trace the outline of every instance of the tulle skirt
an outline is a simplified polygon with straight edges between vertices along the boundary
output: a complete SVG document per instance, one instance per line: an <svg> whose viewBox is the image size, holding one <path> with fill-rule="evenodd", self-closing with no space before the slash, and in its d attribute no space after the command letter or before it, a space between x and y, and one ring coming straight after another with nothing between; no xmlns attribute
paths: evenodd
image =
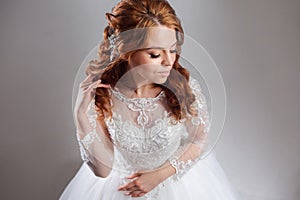
<svg viewBox="0 0 300 200"><path fill-rule="evenodd" d="M212 153L204 159L201 160L194 166L182 177L178 180L174 182L172 178L169 178L162 184L146 195L141 197L135 197L125 196L123 191L116 190L119 186L124 184L120 179L120 174L116 171L112 171L107 177L103 178L95 176L87 164L84 162L79 170L65 189L59 199L62 200L127 200L131 199L138 200L148 200L152 199L159 200L235 200L239 199L237 194L231 185L222 169Z"/></svg>

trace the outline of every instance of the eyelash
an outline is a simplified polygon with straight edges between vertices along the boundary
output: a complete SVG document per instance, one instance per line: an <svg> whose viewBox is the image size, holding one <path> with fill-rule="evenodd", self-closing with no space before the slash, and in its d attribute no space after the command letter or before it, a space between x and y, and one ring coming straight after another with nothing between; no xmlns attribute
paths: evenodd
<svg viewBox="0 0 300 200"><path fill-rule="evenodd" d="M154 59L160 57L160 54L156 54L150 53L150 57ZM175 50L170 50L170 53L176 53L177 52L176 48Z"/></svg>

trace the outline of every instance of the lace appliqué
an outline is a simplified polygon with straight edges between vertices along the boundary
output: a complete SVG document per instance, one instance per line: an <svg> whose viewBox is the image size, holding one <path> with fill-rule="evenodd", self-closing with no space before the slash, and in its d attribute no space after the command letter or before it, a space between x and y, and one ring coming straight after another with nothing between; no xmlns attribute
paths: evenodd
<svg viewBox="0 0 300 200"><path fill-rule="evenodd" d="M124 121L120 114L113 113L114 118L114 122L108 123L108 126L115 130L112 136L113 141L120 141L118 146L127 151L127 152L138 153L152 153L163 149L168 146L173 139L174 139L175 135L174 129L170 129L170 122L171 118L166 111L163 119L157 119L152 127L142 130L129 121Z"/></svg>
<svg viewBox="0 0 300 200"><path fill-rule="evenodd" d="M83 139L80 139L79 137L79 133L77 133L77 139L79 144L81 157L84 162L88 162L88 155L86 151L87 150L89 150L92 143L96 140L99 142L101 142L101 140L95 130L95 129L86 134Z"/></svg>
<svg viewBox="0 0 300 200"><path fill-rule="evenodd" d="M87 113L88 119L93 129L93 130L89 132L81 139L80 140L80 135L83 134L78 132L76 133L78 144L79 144L80 152L81 157L84 162L88 162L89 161L88 156L88 152L87 154L86 150L89 150L92 143L96 140L99 142L102 142L98 135L96 131L96 120L97 114L95 110L94 99L89 105Z"/></svg>
<svg viewBox="0 0 300 200"><path fill-rule="evenodd" d="M128 166L130 166L137 170L140 169L150 169L155 168L159 166L165 162L176 150L179 147L180 143L181 134L186 132L185 126L180 123L172 126L170 122L172 118L165 111L164 117L155 121L153 126L149 128L146 128L143 130L135 125L131 122L127 120L122 119L121 115L113 112L113 120L107 120L106 123L111 136L112 140L116 146L122 153L125 157L128 162Z"/></svg>
<svg viewBox="0 0 300 200"><path fill-rule="evenodd" d="M190 86L192 90L196 97L196 99L192 106L197 109L198 113L197 116L191 117L191 123L196 127L200 125L203 125L204 129L203 130L204 134L208 134L210 127L209 119L209 115L207 110L207 106L204 95L202 94L200 85L197 80L191 78L190 82ZM176 156L178 155L182 155L184 151L186 151L190 145L194 144L198 146L198 148L202 148L205 143L205 141L199 140L194 140L190 142L187 142L180 147L175 154L175 156L173 156L168 159L170 165L174 168L176 172L174 176L172 177L174 181L177 181L188 171L200 160L200 156L193 159L189 159L186 161L181 160Z"/></svg>
<svg viewBox="0 0 300 200"><path fill-rule="evenodd" d="M85 150L83 145L80 140L78 136L78 132L76 135L77 135L77 140L79 145L80 153L82 160L87 163L89 161L88 156Z"/></svg>
<svg viewBox="0 0 300 200"><path fill-rule="evenodd" d="M194 162L196 161L194 160L195 161L190 160L186 161L187 162L181 161L179 160L178 157L175 156L170 159L169 160L170 165L174 168L176 172L174 178L175 181L177 181L185 174L188 169L192 167Z"/></svg>
<svg viewBox="0 0 300 200"><path fill-rule="evenodd" d="M209 115L207 110L207 106L204 95L202 94L200 85L198 81L196 79L192 78L191 78L190 82L190 86L193 92L196 96L196 99L191 106L197 109L198 111L198 115L191 118L191 121L193 125L197 126L201 124L205 125L204 126L204 132L207 133L209 132L210 126L209 119Z"/></svg>
<svg viewBox="0 0 300 200"><path fill-rule="evenodd" d="M101 141L98 135L94 129L93 131L89 132L81 141L81 142L88 151L90 146L95 140L95 138L98 142L102 142Z"/></svg>
<svg viewBox="0 0 300 200"><path fill-rule="evenodd" d="M127 107L132 111L138 112L139 114L137 118L137 122L142 128L144 130L146 125L149 123L150 119L148 115L147 116L147 112L150 112L156 110L157 106L157 105L155 102L165 96L163 91L161 91L157 97L153 98L127 98L116 89L117 90L112 90L113 93L119 100L127 103Z"/></svg>

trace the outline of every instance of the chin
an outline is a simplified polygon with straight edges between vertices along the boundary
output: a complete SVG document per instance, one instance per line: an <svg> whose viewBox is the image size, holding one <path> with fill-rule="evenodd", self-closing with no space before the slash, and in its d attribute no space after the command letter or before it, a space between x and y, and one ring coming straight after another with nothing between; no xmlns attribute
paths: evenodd
<svg viewBox="0 0 300 200"><path fill-rule="evenodd" d="M163 84L167 81L168 77L163 78L159 79L158 79L155 81L153 82L156 84Z"/></svg>

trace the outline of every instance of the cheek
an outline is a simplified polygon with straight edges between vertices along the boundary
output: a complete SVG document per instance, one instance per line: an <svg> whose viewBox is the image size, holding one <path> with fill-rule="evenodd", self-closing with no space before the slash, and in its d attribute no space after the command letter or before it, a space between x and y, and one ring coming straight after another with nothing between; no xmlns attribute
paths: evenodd
<svg viewBox="0 0 300 200"><path fill-rule="evenodd" d="M134 57L131 61L132 61L132 65L133 67L144 66L150 65L155 63L155 62L146 56L139 56Z"/></svg>
<svg viewBox="0 0 300 200"><path fill-rule="evenodd" d="M150 73L152 73L156 71L160 70L161 64L159 59L144 58L139 61L140 66L142 71Z"/></svg>
<svg viewBox="0 0 300 200"><path fill-rule="evenodd" d="M176 54L175 52L172 56L172 62L174 65L174 63L176 59Z"/></svg>
<svg viewBox="0 0 300 200"><path fill-rule="evenodd" d="M149 65L144 65L144 66L140 68L140 72L145 76L151 76L155 74L155 73L158 69L157 65L153 65L153 64L151 65L147 64Z"/></svg>

